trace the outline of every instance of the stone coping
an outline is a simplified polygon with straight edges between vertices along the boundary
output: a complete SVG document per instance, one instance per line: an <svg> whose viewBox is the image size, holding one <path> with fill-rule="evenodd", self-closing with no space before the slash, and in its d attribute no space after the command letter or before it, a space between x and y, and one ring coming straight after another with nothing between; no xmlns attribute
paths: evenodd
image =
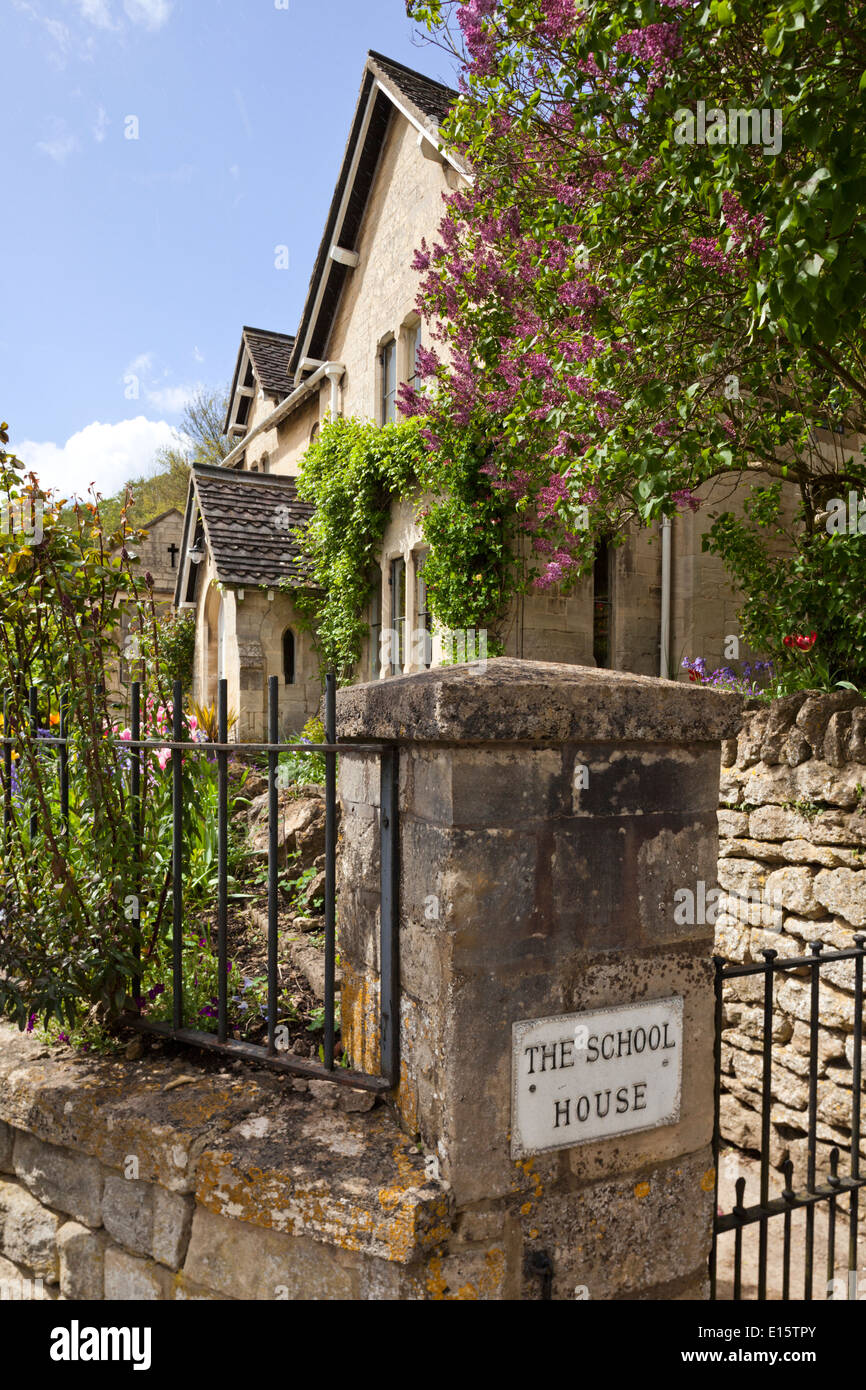
<svg viewBox="0 0 866 1390"><path fill-rule="evenodd" d="M626 672L502 657L487 661L434 669L411 676L394 677L340 690L337 697L338 737L347 740L392 740L441 743L468 742L596 743L623 742L681 744L712 742L736 735L741 723L742 696Z"/></svg>
<svg viewBox="0 0 866 1390"><path fill-rule="evenodd" d="M52 1145L92 1156L107 1170L123 1171L131 1155L138 1160L137 1177L175 1192L194 1194L198 1205L221 1216L402 1263L441 1241L451 1225L451 1200L443 1184L426 1179L425 1158L382 1104L367 1112L345 1111L341 1105L368 1105L369 1094L349 1091L341 1102L338 1087L328 1082L309 1083L247 1070L222 1074L197 1070L195 1052L179 1063L151 1055L140 1061L79 1058L69 1050L53 1052L4 1023L0 1023L0 1121Z"/></svg>

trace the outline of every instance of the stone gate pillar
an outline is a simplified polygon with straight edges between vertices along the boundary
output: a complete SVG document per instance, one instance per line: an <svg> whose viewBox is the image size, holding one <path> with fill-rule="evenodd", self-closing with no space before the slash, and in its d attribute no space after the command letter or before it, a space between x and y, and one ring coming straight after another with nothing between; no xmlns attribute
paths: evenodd
<svg viewBox="0 0 866 1390"><path fill-rule="evenodd" d="M740 698L634 674L500 658L480 667L456 666L343 690L338 697L339 738L400 743L401 977L401 1081L395 1098L405 1125L425 1146L451 1190L459 1218L445 1253L459 1271L460 1250L501 1260L494 1298L705 1298L713 1196L713 928L705 922L704 893L716 880L719 741L737 730ZM353 1062L377 1063L379 762L359 755L341 759L342 861L339 891L344 1033Z"/></svg>

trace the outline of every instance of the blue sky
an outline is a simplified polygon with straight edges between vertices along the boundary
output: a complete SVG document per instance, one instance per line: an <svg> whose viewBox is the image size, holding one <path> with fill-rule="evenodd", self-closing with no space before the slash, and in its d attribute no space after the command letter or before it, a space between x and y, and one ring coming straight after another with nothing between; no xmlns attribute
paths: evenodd
<svg viewBox="0 0 866 1390"><path fill-rule="evenodd" d="M186 400L197 387L229 383L243 325L295 331L356 102L366 51L373 48L450 83L454 76L445 53L419 41L401 0L4 0L2 64L5 103L0 138L4 214L0 266L0 416L9 422L12 446L43 481L68 493L94 480L106 494L149 466L157 447L170 441ZM289 269L276 268L276 247L287 246Z"/></svg>

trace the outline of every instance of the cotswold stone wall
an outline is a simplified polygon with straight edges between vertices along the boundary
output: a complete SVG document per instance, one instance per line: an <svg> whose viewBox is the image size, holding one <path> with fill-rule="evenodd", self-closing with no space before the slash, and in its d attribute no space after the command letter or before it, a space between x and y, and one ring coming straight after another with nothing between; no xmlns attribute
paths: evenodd
<svg viewBox="0 0 866 1390"><path fill-rule="evenodd" d="M783 957L809 956L809 944L819 940L827 949L849 948L858 932L866 932L866 705L855 692L801 692L760 708L747 708L738 738L723 742L718 882L722 891L716 919L716 950L733 961L760 961L762 949L774 949ZM789 1156L797 1167L805 1149L808 1101L810 972L806 969L776 978L771 1157L777 1167ZM758 976L727 984L724 1019L722 1122L723 1136L738 1147L759 1150L763 981ZM849 1152L854 1013L852 962L841 962L821 969L818 1108L818 1162L823 1165L833 1144Z"/></svg>
<svg viewBox="0 0 866 1390"><path fill-rule="evenodd" d="M0 1299L137 1300L375 1300L455 1297L495 1297L501 1271L469 1212L459 1235L453 1228L453 1202L441 1183L427 1178L424 1154L370 1093L251 1071L206 1072L194 1053L173 1061L151 1051L138 1061L91 1060L45 1049L3 1024L0 1028Z"/></svg>

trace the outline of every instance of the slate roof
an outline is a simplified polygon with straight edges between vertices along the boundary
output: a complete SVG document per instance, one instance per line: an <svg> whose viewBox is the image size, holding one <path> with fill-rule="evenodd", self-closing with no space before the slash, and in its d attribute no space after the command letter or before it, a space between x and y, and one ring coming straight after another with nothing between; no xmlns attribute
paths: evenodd
<svg viewBox="0 0 866 1390"><path fill-rule="evenodd" d="M260 387L268 394L276 396L281 402L293 389L288 373L289 360L295 345L294 335L244 326L231 385L229 392L226 416L223 423L223 434L228 432L236 391L242 384L240 376L245 347L249 352L253 371Z"/></svg>
<svg viewBox="0 0 866 1390"><path fill-rule="evenodd" d="M306 526L315 508L298 497L294 479L282 476L227 470L217 466L199 465L192 468L192 483L200 508L207 543L215 564L218 581L231 586L274 587L285 577L304 583L308 562L292 532L296 526Z"/></svg>
<svg viewBox="0 0 866 1390"><path fill-rule="evenodd" d="M410 105L414 106L417 114L424 117L438 129L442 126L449 109L458 96L457 91L402 64L371 50L368 55L371 67L379 76L390 80Z"/></svg>
<svg viewBox="0 0 866 1390"><path fill-rule="evenodd" d="M288 395L291 389L288 373L288 364L295 341L294 335L261 330L244 326L243 337L249 351L255 373L261 386L265 391L278 395L281 399Z"/></svg>

